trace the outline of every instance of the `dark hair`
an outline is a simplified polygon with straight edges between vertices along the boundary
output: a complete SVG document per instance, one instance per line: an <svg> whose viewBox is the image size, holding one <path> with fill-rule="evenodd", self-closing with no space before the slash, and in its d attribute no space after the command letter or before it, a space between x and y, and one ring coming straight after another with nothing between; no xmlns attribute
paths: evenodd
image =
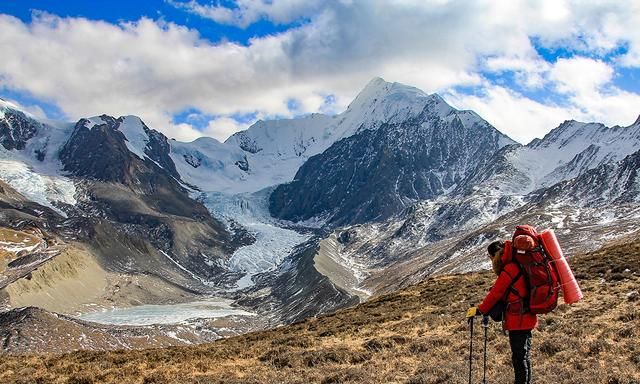
<svg viewBox="0 0 640 384"><path fill-rule="evenodd" d="M504 248L504 242L500 241L495 241L490 244L489 245L487 248L488 253L492 256L494 255L500 250Z"/></svg>

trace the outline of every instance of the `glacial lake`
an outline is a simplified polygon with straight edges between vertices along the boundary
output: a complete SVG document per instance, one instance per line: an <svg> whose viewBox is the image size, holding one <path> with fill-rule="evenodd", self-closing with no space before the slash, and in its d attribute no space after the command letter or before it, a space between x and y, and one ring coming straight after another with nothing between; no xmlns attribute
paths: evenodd
<svg viewBox="0 0 640 384"><path fill-rule="evenodd" d="M126 308L116 308L103 311L84 314L78 316L79 319L103 324L140 326L156 324L172 324L181 323L187 320L194 319L215 319L230 316L254 316L257 314L237 308L231 306L232 300L217 298L213 298L205 300L178 304L162 305L143 305Z"/></svg>

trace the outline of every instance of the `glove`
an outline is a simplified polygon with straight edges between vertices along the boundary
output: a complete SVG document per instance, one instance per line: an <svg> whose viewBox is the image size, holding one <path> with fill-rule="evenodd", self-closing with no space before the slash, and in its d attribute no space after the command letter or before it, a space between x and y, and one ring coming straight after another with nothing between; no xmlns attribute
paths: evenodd
<svg viewBox="0 0 640 384"><path fill-rule="evenodd" d="M473 306L474 307L469 308L466 315L466 318L472 318L475 316L483 315L482 314L481 312L477 307Z"/></svg>

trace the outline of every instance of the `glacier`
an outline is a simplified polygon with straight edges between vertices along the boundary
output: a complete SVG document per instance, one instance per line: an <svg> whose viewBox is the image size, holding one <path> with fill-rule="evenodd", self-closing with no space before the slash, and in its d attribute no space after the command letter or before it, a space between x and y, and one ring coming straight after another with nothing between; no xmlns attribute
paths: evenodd
<svg viewBox="0 0 640 384"><path fill-rule="evenodd" d="M292 252L295 247L310 238L310 234L301 233L296 230L288 228L285 223L271 217L268 212L267 201L271 189L266 189L257 192L231 195L219 192L202 193L198 197L212 213L216 217L223 220L229 227L232 221L239 224L251 233L256 239L254 243L240 248L233 253L226 265L230 270L243 273L243 277L238 281L235 290L243 289L253 285L252 277L257 274L276 270L279 265Z"/></svg>

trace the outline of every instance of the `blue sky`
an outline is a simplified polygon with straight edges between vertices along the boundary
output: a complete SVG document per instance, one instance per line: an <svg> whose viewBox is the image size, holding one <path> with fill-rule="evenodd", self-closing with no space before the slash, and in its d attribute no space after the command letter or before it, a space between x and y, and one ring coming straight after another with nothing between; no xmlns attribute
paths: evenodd
<svg viewBox="0 0 640 384"><path fill-rule="evenodd" d="M474 110L499 129L522 143L543 135L566 119L600 121L610 125L632 123L640 112L640 35L635 29L640 23L640 6L637 2L547 1L488 2L409 0L387 2L380 0L259 0L213 1L193 0L130 1L6 1L0 3L0 38L6 59L0 65L0 97L17 102L32 113L54 119L73 120L93 114L137 114L153 127L184 141L204 135L222 139L260 119L289 118L316 112L340 113L372 77L379 76L440 94L455 107Z"/></svg>
<svg viewBox="0 0 640 384"><path fill-rule="evenodd" d="M31 22L33 11L43 11L64 17L82 17L95 20L102 20L113 23L124 21L136 21L143 17L165 20L196 29L205 38L214 42L226 39L246 45L250 38L263 36L284 31L292 25L279 25L265 20L261 20L244 28L216 23L196 15L191 14L177 8L164 0L148 1L101 0L91 1L65 0L66 1L52 0L26 1L10 0L0 3L0 12L16 16L26 23ZM232 6L233 2L220 2Z"/></svg>

